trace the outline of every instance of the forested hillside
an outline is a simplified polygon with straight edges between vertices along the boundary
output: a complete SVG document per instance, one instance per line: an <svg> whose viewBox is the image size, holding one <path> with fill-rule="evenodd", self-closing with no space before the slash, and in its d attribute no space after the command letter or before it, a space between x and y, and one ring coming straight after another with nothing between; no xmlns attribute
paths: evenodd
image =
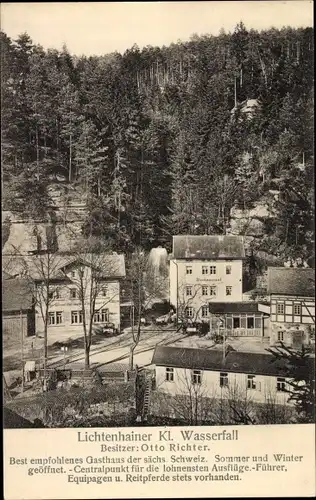
<svg viewBox="0 0 316 500"><path fill-rule="evenodd" d="M313 152L313 29L285 29L258 33L239 24L231 35L223 32L218 36L194 36L190 41L160 48L149 46L140 51L136 45L122 55L117 53L96 57L72 57L66 47L61 51L44 50L23 33L16 41L1 33L3 209L14 210L28 217L48 218L50 203L48 188L57 175L66 190L69 184L87 196L87 210L83 231L112 240L116 249L129 252L136 244L148 248L158 244L170 245L170 235L180 233L201 234L224 233L228 230L231 207L250 208L271 191L278 193L275 218L265 227L265 237L260 239L259 248L284 259L289 256L310 259L313 254L313 236L312 232L314 159Z"/></svg>

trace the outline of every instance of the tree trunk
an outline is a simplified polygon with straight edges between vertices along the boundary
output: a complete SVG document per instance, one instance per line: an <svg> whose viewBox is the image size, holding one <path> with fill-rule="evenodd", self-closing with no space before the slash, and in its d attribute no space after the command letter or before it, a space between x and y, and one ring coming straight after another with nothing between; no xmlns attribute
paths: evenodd
<svg viewBox="0 0 316 500"><path fill-rule="evenodd" d="M39 138L38 127L36 124L36 157L37 175L37 180L39 180L39 158L40 160L39 151Z"/></svg>
<svg viewBox="0 0 316 500"><path fill-rule="evenodd" d="M69 183L71 182L72 178L72 136L70 133L69 142Z"/></svg>
<svg viewBox="0 0 316 500"><path fill-rule="evenodd" d="M59 167L60 154L59 156L59 125L58 118L56 118L56 143L57 163Z"/></svg>
<svg viewBox="0 0 316 500"><path fill-rule="evenodd" d="M141 331L141 312L139 309L138 314L139 314L138 321L136 337L135 337L133 333L133 344L130 348L130 363L129 363L131 371L133 369L134 361L134 352L138 344L139 344Z"/></svg>
<svg viewBox="0 0 316 500"><path fill-rule="evenodd" d="M85 369L89 369L90 365L90 346L87 345L85 341Z"/></svg>
<svg viewBox="0 0 316 500"><path fill-rule="evenodd" d="M131 345L130 347L129 364L129 369L132 371L134 367L134 352L137 346L137 343L133 343L132 347Z"/></svg>
<svg viewBox="0 0 316 500"><path fill-rule="evenodd" d="M48 351L48 302L46 305L46 311L44 323L44 375L43 379L44 379L43 387L43 391L46 392L47 388L47 371Z"/></svg>

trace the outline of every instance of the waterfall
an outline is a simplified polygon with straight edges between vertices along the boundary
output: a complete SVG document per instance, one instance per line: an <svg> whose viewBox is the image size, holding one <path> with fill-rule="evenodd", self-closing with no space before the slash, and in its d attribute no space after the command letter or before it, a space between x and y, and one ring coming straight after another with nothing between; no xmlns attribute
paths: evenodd
<svg viewBox="0 0 316 500"><path fill-rule="evenodd" d="M162 247L155 247L157 248L152 248L149 254L149 261L153 268L154 268L155 274L159 275L165 275L168 267L168 254L166 249Z"/></svg>

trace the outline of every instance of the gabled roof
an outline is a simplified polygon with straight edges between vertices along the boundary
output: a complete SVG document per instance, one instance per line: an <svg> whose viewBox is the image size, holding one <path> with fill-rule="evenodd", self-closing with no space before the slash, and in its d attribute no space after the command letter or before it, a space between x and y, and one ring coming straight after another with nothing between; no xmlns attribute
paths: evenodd
<svg viewBox="0 0 316 500"><path fill-rule="evenodd" d="M24 311L32 309L33 300L32 289L29 281L21 279L12 279L3 281L2 288L2 312L17 311Z"/></svg>
<svg viewBox="0 0 316 500"><path fill-rule="evenodd" d="M104 253L102 254L89 254L78 257L69 256L65 262L60 268L61 272L63 270L67 271L67 269L75 268L80 265L88 266L97 270L102 271L102 273L100 273L100 277L109 278L124 278L126 273L125 268L125 257L123 254L109 253Z"/></svg>
<svg viewBox="0 0 316 500"><path fill-rule="evenodd" d="M224 235L205 235L201 236L181 235L173 236L173 258L178 259L205 259L209 260L218 259L241 259L245 257L244 245L242 236Z"/></svg>
<svg viewBox="0 0 316 500"><path fill-rule="evenodd" d="M267 354L244 352L240 352L232 350L226 354L225 360L223 360L223 355L221 350L212 350L193 348L172 347L166 346L156 346L152 360L152 364L159 366L216 371L239 373L264 375L271 376L290 377L291 375L288 370L286 360L277 360L273 355ZM311 364L315 361L311 359Z"/></svg>
<svg viewBox="0 0 316 500"><path fill-rule="evenodd" d="M69 267L75 267L79 260L78 256L57 253L55 254L3 256L2 262L5 269L13 274L22 276L27 269L27 275L36 281L48 276L48 271L51 279L64 279L65 275L64 271ZM84 265L99 267L103 272L101 277L108 278L125 278L125 259L123 254L115 254L105 253L103 254L88 254L81 258Z"/></svg>
<svg viewBox="0 0 316 500"><path fill-rule="evenodd" d="M315 270L311 268L299 268L277 267L270 267L268 270L268 294L285 295L296 296L311 297L315 297Z"/></svg>
<svg viewBox="0 0 316 500"><path fill-rule="evenodd" d="M209 302L209 310L212 314L241 313L255 313L259 312L258 306L257 302L246 301L244 302L230 302L232 303L226 302L221 303Z"/></svg>

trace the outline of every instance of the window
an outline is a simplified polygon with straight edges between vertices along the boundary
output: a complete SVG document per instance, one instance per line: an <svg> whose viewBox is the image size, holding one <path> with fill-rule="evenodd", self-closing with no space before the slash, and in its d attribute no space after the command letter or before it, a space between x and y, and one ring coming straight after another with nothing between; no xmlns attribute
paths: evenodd
<svg viewBox="0 0 316 500"><path fill-rule="evenodd" d="M208 273L208 266L202 266L202 273L203 275L207 275Z"/></svg>
<svg viewBox="0 0 316 500"><path fill-rule="evenodd" d="M203 317L208 317L208 307L209 306L206 305L202 306L201 311L202 318Z"/></svg>
<svg viewBox="0 0 316 500"><path fill-rule="evenodd" d="M230 316L226 316L226 328L228 329L232 329L232 317Z"/></svg>
<svg viewBox="0 0 316 500"><path fill-rule="evenodd" d="M78 298L78 290L76 288L72 288L71 290L70 288L70 298Z"/></svg>
<svg viewBox="0 0 316 500"><path fill-rule="evenodd" d="M55 325L61 324L63 323L63 319L62 312L60 311L56 312L50 312L49 315L49 324L50 326Z"/></svg>
<svg viewBox="0 0 316 500"><path fill-rule="evenodd" d="M56 324L62 324L63 322L62 312L60 311L58 312L56 312Z"/></svg>
<svg viewBox="0 0 316 500"><path fill-rule="evenodd" d="M202 295L207 296L208 294L208 286L202 286Z"/></svg>
<svg viewBox="0 0 316 500"><path fill-rule="evenodd" d="M202 380L202 374L201 370L193 370L192 373L192 384L201 384Z"/></svg>
<svg viewBox="0 0 316 500"><path fill-rule="evenodd" d="M283 342L284 340L284 333L283 331L279 331L277 334L277 338L279 342Z"/></svg>
<svg viewBox="0 0 316 500"><path fill-rule="evenodd" d="M240 328L240 318L238 317L233 317L233 328L235 329Z"/></svg>
<svg viewBox="0 0 316 500"><path fill-rule="evenodd" d="M294 304L293 309L294 315L301 315L301 304Z"/></svg>
<svg viewBox="0 0 316 500"><path fill-rule="evenodd" d="M226 275L230 275L231 273L232 268L230 267L232 266L228 265L226 267Z"/></svg>
<svg viewBox="0 0 316 500"><path fill-rule="evenodd" d="M276 389L278 392L285 392L286 390L286 383L285 378L277 378L277 382Z"/></svg>
<svg viewBox="0 0 316 500"><path fill-rule="evenodd" d="M215 286L211 286L210 289L210 295L212 296L216 296L217 294L217 287Z"/></svg>
<svg viewBox="0 0 316 500"><path fill-rule="evenodd" d="M101 311L97 311L94 315L94 322L97 323L104 323L108 322L109 314L108 309L102 309Z"/></svg>
<svg viewBox="0 0 316 500"><path fill-rule="evenodd" d="M186 266L186 274L192 274L192 266Z"/></svg>
<svg viewBox="0 0 316 500"><path fill-rule="evenodd" d="M231 296L232 294L232 286L226 286L226 296Z"/></svg>
<svg viewBox="0 0 316 500"><path fill-rule="evenodd" d="M57 324L55 322L55 313L51 312L49 314L49 325L53 325Z"/></svg>
<svg viewBox="0 0 316 500"><path fill-rule="evenodd" d="M262 318L260 317L255 317L255 328L261 328L262 326Z"/></svg>
<svg viewBox="0 0 316 500"><path fill-rule="evenodd" d="M252 390L256 389L256 383L255 376L253 375L248 375L247 378L247 388L250 389L254 389Z"/></svg>
<svg viewBox="0 0 316 500"><path fill-rule="evenodd" d="M192 296L192 286L187 286L186 289L186 295L188 296Z"/></svg>
<svg viewBox="0 0 316 500"><path fill-rule="evenodd" d="M101 290L101 291L100 295L104 297L106 297L107 293L107 287L105 286L103 286Z"/></svg>
<svg viewBox="0 0 316 500"><path fill-rule="evenodd" d="M191 307L187 307L186 310L186 315L188 318L192 318L193 316L193 308Z"/></svg>
<svg viewBox="0 0 316 500"><path fill-rule="evenodd" d="M220 387L227 387L228 385L228 374L226 373L220 372Z"/></svg>
<svg viewBox="0 0 316 500"><path fill-rule="evenodd" d="M166 368L166 381L171 382L175 381L174 380L174 369L172 368Z"/></svg>
<svg viewBox="0 0 316 500"><path fill-rule="evenodd" d="M82 311L72 311L71 314L71 324L82 324L83 322L83 316Z"/></svg>
<svg viewBox="0 0 316 500"><path fill-rule="evenodd" d="M277 306L277 314L284 314L284 304L282 303L278 303Z"/></svg>
<svg viewBox="0 0 316 500"><path fill-rule="evenodd" d="M254 327L254 317L247 317L247 329L253 329Z"/></svg>
<svg viewBox="0 0 316 500"><path fill-rule="evenodd" d="M70 277L75 277L76 276L76 272L75 271L71 271L70 275L72 276Z"/></svg>
<svg viewBox="0 0 316 500"><path fill-rule="evenodd" d="M49 297L50 301L52 299L59 299L60 297L60 293L58 288L57 287L54 291L50 291L49 293Z"/></svg>
<svg viewBox="0 0 316 500"><path fill-rule="evenodd" d="M210 266L210 274L214 274L212 275L216 274L216 266Z"/></svg>

